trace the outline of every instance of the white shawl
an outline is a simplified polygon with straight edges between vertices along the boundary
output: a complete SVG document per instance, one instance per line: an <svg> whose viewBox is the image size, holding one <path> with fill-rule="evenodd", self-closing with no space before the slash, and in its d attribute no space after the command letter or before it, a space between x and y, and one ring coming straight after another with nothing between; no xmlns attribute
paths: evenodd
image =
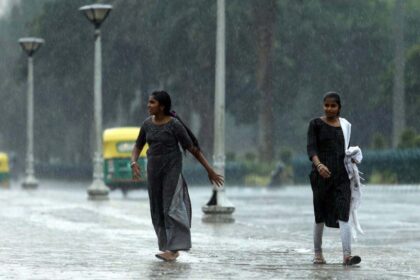
<svg viewBox="0 0 420 280"><path fill-rule="evenodd" d="M341 128L342 128L343 133L345 142L345 150L347 150L349 146L350 142L351 132L351 123L349 122L345 119L340 117L339 119Z"/></svg>
<svg viewBox="0 0 420 280"><path fill-rule="evenodd" d="M339 118L341 127L343 132L345 143L345 155L344 164L346 168L350 181L351 193L350 216L350 220L352 224L352 235L354 239L357 239L357 231L361 234L364 233L362 229L358 220L357 210L360 204L361 198L360 181L359 172L356 164L360 163L362 159L362 155L361 151L359 147L349 147L350 142L351 130L351 124L347 120L343 118Z"/></svg>

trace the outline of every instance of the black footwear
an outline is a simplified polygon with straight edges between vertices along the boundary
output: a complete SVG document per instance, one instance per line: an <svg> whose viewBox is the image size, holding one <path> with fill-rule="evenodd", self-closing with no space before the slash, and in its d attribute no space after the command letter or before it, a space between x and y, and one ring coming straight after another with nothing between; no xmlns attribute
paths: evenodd
<svg viewBox="0 0 420 280"><path fill-rule="evenodd" d="M350 257L346 257L343 263L343 265L355 265L360 263L361 261L361 257L357 256L348 256Z"/></svg>

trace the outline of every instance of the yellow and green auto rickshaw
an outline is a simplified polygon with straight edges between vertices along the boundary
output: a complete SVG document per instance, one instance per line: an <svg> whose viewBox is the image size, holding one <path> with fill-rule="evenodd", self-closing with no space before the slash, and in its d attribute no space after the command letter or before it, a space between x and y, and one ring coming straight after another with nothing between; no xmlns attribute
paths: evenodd
<svg viewBox="0 0 420 280"><path fill-rule="evenodd" d="M9 187L10 185L10 179L9 160L8 156L6 153L0 152L0 186L3 187Z"/></svg>
<svg viewBox="0 0 420 280"><path fill-rule="evenodd" d="M130 165L131 153L139 132L139 127L119 127L117 128L112 128L104 130L103 137L104 176L105 184L112 190L120 188L125 196L129 190L146 187L146 168L147 160L146 158L147 144L139 156L138 162L142 172L141 180L137 182L132 179L132 174Z"/></svg>

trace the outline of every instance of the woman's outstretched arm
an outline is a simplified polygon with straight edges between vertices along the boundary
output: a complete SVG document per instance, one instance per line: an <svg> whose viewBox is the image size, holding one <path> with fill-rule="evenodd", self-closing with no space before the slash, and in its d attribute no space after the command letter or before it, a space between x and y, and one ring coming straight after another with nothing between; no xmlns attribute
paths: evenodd
<svg viewBox="0 0 420 280"><path fill-rule="evenodd" d="M224 179L222 175L217 174L208 162L205 157L201 151L201 150L194 146L191 146L188 150L201 164L204 167L208 174L208 177L211 183L216 185L220 187L224 184Z"/></svg>

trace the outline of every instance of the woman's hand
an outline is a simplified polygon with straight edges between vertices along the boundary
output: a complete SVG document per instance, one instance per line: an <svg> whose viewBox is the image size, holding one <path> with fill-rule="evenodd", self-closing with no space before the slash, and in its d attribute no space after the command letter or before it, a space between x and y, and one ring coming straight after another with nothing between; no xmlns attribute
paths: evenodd
<svg viewBox="0 0 420 280"><path fill-rule="evenodd" d="M330 177L331 176L331 172L329 171L328 167L321 163L317 165L317 169L319 174L324 178L325 178L325 179Z"/></svg>
<svg viewBox="0 0 420 280"><path fill-rule="evenodd" d="M191 147L187 149L193 154L196 159L201 163L203 167L207 170L208 174L209 181L213 184L214 184L218 187L222 186L224 182L224 178L220 175L215 172L208 162L199 148L192 146Z"/></svg>
<svg viewBox="0 0 420 280"><path fill-rule="evenodd" d="M224 177L218 174L213 170L212 170L208 172L208 177L211 183L216 185L217 187L221 187L223 185L224 181Z"/></svg>
<svg viewBox="0 0 420 280"><path fill-rule="evenodd" d="M139 181L141 177L141 172L140 167L137 162L133 162L131 165L132 175L133 180L135 181Z"/></svg>

